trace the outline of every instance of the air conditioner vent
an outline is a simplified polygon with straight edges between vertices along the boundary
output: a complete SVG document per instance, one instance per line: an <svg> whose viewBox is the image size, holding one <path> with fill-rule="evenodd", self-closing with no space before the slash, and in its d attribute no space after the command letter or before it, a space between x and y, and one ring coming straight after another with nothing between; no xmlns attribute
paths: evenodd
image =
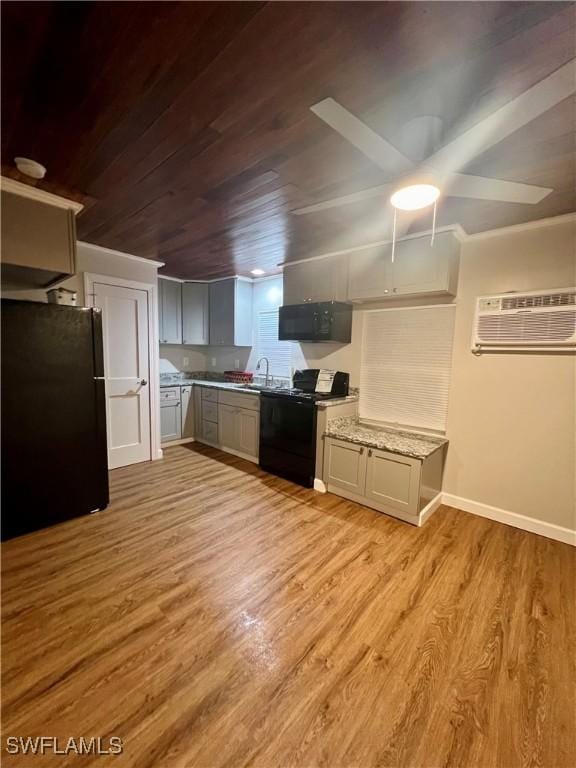
<svg viewBox="0 0 576 768"><path fill-rule="evenodd" d="M549 343L568 342L576 334L576 309L570 312L553 312L533 314L528 313L511 315L495 314L480 316L478 324L478 336L481 342L490 343L519 343L530 342Z"/></svg>
<svg viewBox="0 0 576 768"><path fill-rule="evenodd" d="M572 305L576 305L576 292L566 292L562 293L554 293L534 295L508 296L502 299L501 305L503 310L509 310L525 308L542 307L550 307Z"/></svg>
<svg viewBox="0 0 576 768"><path fill-rule="evenodd" d="M473 351L519 349L572 351L576 349L576 288L538 291L521 294L504 294L477 298L472 345Z"/></svg>

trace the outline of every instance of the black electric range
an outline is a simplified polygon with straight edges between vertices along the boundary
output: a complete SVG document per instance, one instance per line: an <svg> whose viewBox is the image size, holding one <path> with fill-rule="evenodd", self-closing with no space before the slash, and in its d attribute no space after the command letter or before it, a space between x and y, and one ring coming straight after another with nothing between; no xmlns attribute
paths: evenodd
<svg viewBox="0 0 576 768"><path fill-rule="evenodd" d="M349 381L349 374L342 372L336 372L332 379L329 392L316 392L319 376L325 373L316 368L295 372L293 381L296 386L292 388L261 391L259 464L264 470L290 480L306 487L313 487L314 482L316 455L316 403L320 400L345 397L348 393Z"/></svg>

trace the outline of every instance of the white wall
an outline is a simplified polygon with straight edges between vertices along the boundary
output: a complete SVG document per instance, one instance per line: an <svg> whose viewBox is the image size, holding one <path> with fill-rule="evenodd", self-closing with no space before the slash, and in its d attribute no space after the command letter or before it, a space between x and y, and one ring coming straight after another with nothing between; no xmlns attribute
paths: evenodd
<svg viewBox="0 0 576 768"><path fill-rule="evenodd" d="M447 431L450 442L444 484L447 493L571 529L576 528L575 494L576 470L575 434L576 359L574 354L517 353L472 355L470 348L475 300L478 295L511 291L526 291L574 286L576 282L576 230L574 222L564 221L551 226L506 232L482 239L471 238L463 244L457 306L453 364Z"/></svg>

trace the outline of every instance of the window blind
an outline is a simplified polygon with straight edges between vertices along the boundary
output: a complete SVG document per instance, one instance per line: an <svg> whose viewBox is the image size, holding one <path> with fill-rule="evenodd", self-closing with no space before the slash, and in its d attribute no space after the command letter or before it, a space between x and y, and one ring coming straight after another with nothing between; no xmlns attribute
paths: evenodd
<svg viewBox="0 0 576 768"><path fill-rule="evenodd" d="M365 313L361 365L359 410L362 418L386 421L393 424L445 431L446 424L453 344L455 306L435 306L369 311Z"/></svg>
<svg viewBox="0 0 576 768"><path fill-rule="evenodd" d="M270 374L279 377L289 378L291 374L292 352L293 342L278 340L278 309L261 311L258 314L256 341L256 360L266 356L270 362Z"/></svg>

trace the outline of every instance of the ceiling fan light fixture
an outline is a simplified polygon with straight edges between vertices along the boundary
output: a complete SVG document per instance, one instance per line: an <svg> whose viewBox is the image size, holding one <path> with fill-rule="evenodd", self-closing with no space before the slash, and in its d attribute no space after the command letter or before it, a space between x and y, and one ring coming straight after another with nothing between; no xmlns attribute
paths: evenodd
<svg viewBox="0 0 576 768"><path fill-rule="evenodd" d="M403 187L394 192L390 198L390 202L394 208L407 211L420 210L433 204L438 198L440 194L440 189L434 185L428 184L416 184Z"/></svg>

